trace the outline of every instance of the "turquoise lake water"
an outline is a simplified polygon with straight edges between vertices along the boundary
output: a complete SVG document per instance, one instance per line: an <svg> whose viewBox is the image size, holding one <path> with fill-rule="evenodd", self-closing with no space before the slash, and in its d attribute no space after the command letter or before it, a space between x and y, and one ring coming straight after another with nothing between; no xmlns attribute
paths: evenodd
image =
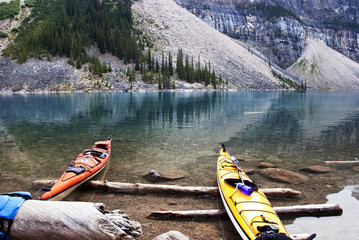
<svg viewBox="0 0 359 240"><path fill-rule="evenodd" d="M279 167L295 171L304 166L319 165L322 161L339 160L353 160L359 157L359 92L352 91L342 92L318 92L244 91L242 92L193 92L119 93L76 93L21 95L0 95L0 160L2 164L0 172L20 175L25 178L50 179L57 179L71 160L84 149L90 146L96 141L106 139L108 135L113 135L111 165L108 180L123 182L144 182L143 175L153 169L164 172L169 170L185 172L188 176L180 183L184 185L216 186L215 168L220 143L224 142L231 154L249 155L275 164ZM356 177L354 170L344 181Z"/></svg>

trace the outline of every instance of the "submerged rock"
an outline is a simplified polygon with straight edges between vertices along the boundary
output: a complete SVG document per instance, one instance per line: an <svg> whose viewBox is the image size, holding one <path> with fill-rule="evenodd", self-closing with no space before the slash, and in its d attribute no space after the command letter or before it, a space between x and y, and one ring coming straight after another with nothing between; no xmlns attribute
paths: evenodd
<svg viewBox="0 0 359 240"><path fill-rule="evenodd" d="M244 172L248 175L253 175L255 172L255 170L253 169L244 169Z"/></svg>
<svg viewBox="0 0 359 240"><path fill-rule="evenodd" d="M261 174L268 179L279 182L281 182L293 184L300 184L309 181L309 178L301 174L287 170L274 168L269 168L261 170L260 169L260 174Z"/></svg>
<svg viewBox="0 0 359 240"><path fill-rule="evenodd" d="M276 168L276 165L268 162L260 162L258 166L258 167L263 169L268 168Z"/></svg>
<svg viewBox="0 0 359 240"><path fill-rule="evenodd" d="M152 240L188 240L191 238L189 238L181 233L182 232L175 231L171 230L173 231L170 231L159 236Z"/></svg>
<svg viewBox="0 0 359 240"><path fill-rule="evenodd" d="M320 165L314 165L316 166L312 166L300 169L302 171L310 172L315 173L324 173L331 172L332 170L331 168Z"/></svg>
<svg viewBox="0 0 359 240"><path fill-rule="evenodd" d="M171 181L181 179L186 177L186 175L184 172L178 171L169 171L164 173L160 173L154 170L151 170L149 173L142 177L151 182L167 181Z"/></svg>
<svg viewBox="0 0 359 240"><path fill-rule="evenodd" d="M261 161L264 159L259 159L251 156L241 155L235 155L235 156L239 161L252 162Z"/></svg>

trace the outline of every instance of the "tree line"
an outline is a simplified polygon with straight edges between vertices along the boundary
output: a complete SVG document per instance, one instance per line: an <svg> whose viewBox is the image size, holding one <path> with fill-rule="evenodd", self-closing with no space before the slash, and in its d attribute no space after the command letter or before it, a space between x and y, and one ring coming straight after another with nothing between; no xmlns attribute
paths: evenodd
<svg viewBox="0 0 359 240"><path fill-rule="evenodd" d="M96 45L101 53L110 52L126 63L137 62L140 54L137 41L133 32L131 6L131 0L105 0L101 1L95 0L38 0L32 14L24 20L19 30L20 31L13 44L10 44L4 52L4 55L17 59L19 63L24 63L28 57L36 57L40 58L49 54L53 56L65 56L75 61L77 66L85 63L90 59L85 56L86 51L85 48L92 45Z"/></svg>
<svg viewBox="0 0 359 240"><path fill-rule="evenodd" d="M127 72L130 81L136 81L136 71L141 73L143 81L151 83L158 82L158 89L171 89L176 88L173 78L174 73L180 79L192 83L202 83L207 86L211 84L216 88L223 83L221 76L217 77L210 63L206 61L203 68L199 57L195 64L193 58L183 54L183 49L178 49L175 69L172 53L163 54L159 59L152 54L151 46L146 45L146 40L136 33L133 27L131 7L131 0L37 0L30 16L23 21L16 38L4 51L4 56L16 59L20 64L25 62L30 57L41 58L46 57L50 60L52 56L68 57L68 63L79 69L88 62L90 72L101 77L104 72L112 71L111 67L99 61L98 57L88 54L88 47L95 46L99 49L100 53L108 52L122 60L127 64L131 63L135 68Z"/></svg>
<svg viewBox="0 0 359 240"><path fill-rule="evenodd" d="M0 2L0 20L2 20L8 18L12 18L16 15L19 14L20 8L20 0L12 0L9 2Z"/></svg>
<svg viewBox="0 0 359 240"><path fill-rule="evenodd" d="M171 81L171 77L176 74L179 79L191 83L201 83L207 86L211 84L215 90L220 86L225 84L221 76L217 76L214 69L211 66L210 62L206 62L204 67L201 65L200 56L194 65L194 59L189 57L188 55L184 55L183 50L179 49L177 53L176 68L174 68L172 53L170 51L167 55L162 52L162 57L159 59L154 56L151 51L151 48L147 48L147 53L140 56L139 62L135 64L134 70L128 70L127 75L131 81L135 81L135 71L139 71L141 73L143 82L153 83L158 82L158 89L175 89L176 87L174 81Z"/></svg>

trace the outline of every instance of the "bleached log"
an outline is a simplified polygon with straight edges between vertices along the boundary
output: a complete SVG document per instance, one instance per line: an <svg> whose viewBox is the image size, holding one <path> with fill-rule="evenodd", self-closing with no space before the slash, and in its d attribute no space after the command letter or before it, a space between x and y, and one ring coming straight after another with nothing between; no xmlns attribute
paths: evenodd
<svg viewBox="0 0 359 240"><path fill-rule="evenodd" d="M154 184L132 183L109 182L97 181L90 181L89 184L91 187L98 188L103 188L110 192L131 193L136 193L143 194L148 193L171 194L197 195L219 195L218 187L194 187L188 186L166 185Z"/></svg>
<svg viewBox="0 0 359 240"><path fill-rule="evenodd" d="M316 205L309 205L278 207L273 208L280 217L287 217L312 216L337 216L342 214L342 210L339 205L335 204L320 204ZM228 215L224 209L213 209L211 210L200 210L178 211L154 211L149 214L146 218L153 219L163 220L174 219L203 219L224 216Z"/></svg>
<svg viewBox="0 0 359 240"><path fill-rule="evenodd" d="M293 198L297 197L302 194L301 193L300 191L289 188L269 188L265 189L262 189L263 193L269 198L274 198L276 197L281 198L279 197L286 198Z"/></svg>
<svg viewBox="0 0 359 240"><path fill-rule="evenodd" d="M328 164L359 164L359 161L356 157L355 160L349 161L323 161L323 163Z"/></svg>
<svg viewBox="0 0 359 240"><path fill-rule="evenodd" d="M294 240L307 240L310 236L311 238L311 234L303 233L305 234L294 234L289 236Z"/></svg>
<svg viewBox="0 0 359 240"><path fill-rule="evenodd" d="M278 207L274 207L274 209L279 216L282 217L286 217L293 218L291 217L310 216L318 216L316 217L325 216L339 216L341 215L343 211L341 207L337 204L314 204L310 205L298 205L292 206Z"/></svg>
<svg viewBox="0 0 359 240"><path fill-rule="evenodd" d="M138 222L129 220L127 215L119 210L108 212L103 211L104 204L83 202L44 201L36 200L27 200L22 205L17 213L11 228L10 235L11 239L23 240L28 239L46 240L50 239L55 240L90 239L94 240L121 239L135 239L140 236L142 231L141 226Z"/></svg>
<svg viewBox="0 0 359 240"><path fill-rule="evenodd" d="M110 192L127 193L137 193L142 194L149 193L172 194L202 195L206 195L219 196L219 191L218 187L196 187L186 186L166 185L154 184L132 183L109 182L97 181L93 180L86 183L86 184L94 188L101 188L106 190ZM302 192L288 188L274 188L272 189L262 189L263 193L269 198L274 197L282 197L291 198L298 197ZM57 180L37 180L32 183L35 188L46 187L51 187Z"/></svg>

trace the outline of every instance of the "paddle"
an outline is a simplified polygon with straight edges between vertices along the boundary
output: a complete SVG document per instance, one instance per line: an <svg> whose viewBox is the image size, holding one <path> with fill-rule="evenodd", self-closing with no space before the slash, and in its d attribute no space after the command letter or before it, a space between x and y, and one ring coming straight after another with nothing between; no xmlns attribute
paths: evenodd
<svg viewBox="0 0 359 240"><path fill-rule="evenodd" d="M243 180L241 176L241 173L242 171L239 165L239 160L237 159L233 156L231 156L231 159L234 164L235 164L238 171L238 174L241 181L241 183L237 183L236 185L236 189L239 190L249 196L253 193L253 188L250 188L252 187L246 185ZM223 152L226 152L226 149L223 143L222 142L222 146Z"/></svg>
<svg viewBox="0 0 359 240"><path fill-rule="evenodd" d="M231 156L231 159L232 161L236 166L239 172L240 172L242 171L239 164L239 160L237 159L233 156ZM225 146L222 142L221 149L222 147L224 153L225 152L227 151ZM243 181L241 178L242 182L243 182Z"/></svg>

